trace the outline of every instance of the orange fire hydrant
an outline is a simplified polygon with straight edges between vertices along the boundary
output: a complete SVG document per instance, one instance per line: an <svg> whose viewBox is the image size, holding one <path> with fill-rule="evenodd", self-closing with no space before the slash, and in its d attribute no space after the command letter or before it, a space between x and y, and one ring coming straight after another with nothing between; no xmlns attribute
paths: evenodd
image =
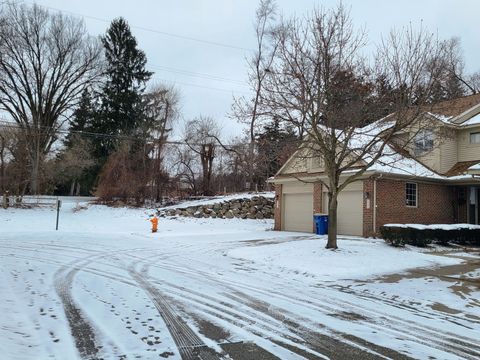
<svg viewBox="0 0 480 360"><path fill-rule="evenodd" d="M158 218L155 216L153 216L150 220L150 221L152 224L152 233L153 233L157 232L158 228Z"/></svg>

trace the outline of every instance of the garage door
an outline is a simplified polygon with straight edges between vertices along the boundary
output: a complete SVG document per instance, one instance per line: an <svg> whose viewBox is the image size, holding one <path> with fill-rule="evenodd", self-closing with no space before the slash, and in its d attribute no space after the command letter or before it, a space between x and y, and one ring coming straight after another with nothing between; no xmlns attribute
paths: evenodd
<svg viewBox="0 0 480 360"><path fill-rule="evenodd" d="M313 197L312 193L288 193L283 195L283 207L284 211L283 218L283 230L290 231L313 232Z"/></svg>
<svg viewBox="0 0 480 360"><path fill-rule="evenodd" d="M337 218L338 234L347 235L355 235L362 236L363 232L363 191L350 189L348 187L338 195L338 209ZM324 209L328 210L328 197L325 192L323 197L324 201Z"/></svg>

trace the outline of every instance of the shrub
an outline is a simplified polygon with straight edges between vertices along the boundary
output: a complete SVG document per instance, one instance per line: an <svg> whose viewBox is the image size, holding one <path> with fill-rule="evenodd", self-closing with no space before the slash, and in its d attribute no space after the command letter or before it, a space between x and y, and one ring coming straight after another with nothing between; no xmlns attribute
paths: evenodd
<svg viewBox="0 0 480 360"><path fill-rule="evenodd" d="M399 225L393 224L380 227L380 233L383 239L388 243L394 246L403 246L407 244L420 247L424 247L433 242L445 245L449 243L480 245L480 228L468 225L469 224L455 226L443 225Z"/></svg>
<svg viewBox="0 0 480 360"><path fill-rule="evenodd" d="M461 228L456 230L456 235L451 241L455 243L462 244L468 244L480 246L480 229L476 228L476 229Z"/></svg>
<svg viewBox="0 0 480 360"><path fill-rule="evenodd" d="M407 244L420 247L425 247L433 241L429 238L424 236L423 231L416 228L409 227L389 226L382 226L380 229L381 236L388 243L394 246L403 246Z"/></svg>

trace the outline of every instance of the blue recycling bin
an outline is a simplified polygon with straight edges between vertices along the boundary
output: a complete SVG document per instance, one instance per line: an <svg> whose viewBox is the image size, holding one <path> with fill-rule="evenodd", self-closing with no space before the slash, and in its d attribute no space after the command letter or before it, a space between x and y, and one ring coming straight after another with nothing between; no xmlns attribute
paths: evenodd
<svg viewBox="0 0 480 360"><path fill-rule="evenodd" d="M317 236L318 235L324 235L328 234L328 215L326 214L314 214L314 219L316 231Z"/></svg>

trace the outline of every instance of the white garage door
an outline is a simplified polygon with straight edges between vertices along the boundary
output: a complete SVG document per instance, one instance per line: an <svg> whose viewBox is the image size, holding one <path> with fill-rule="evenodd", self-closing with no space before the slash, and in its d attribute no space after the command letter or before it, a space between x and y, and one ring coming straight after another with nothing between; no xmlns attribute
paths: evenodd
<svg viewBox="0 0 480 360"><path fill-rule="evenodd" d="M290 231L313 232L313 197L312 193L288 193L283 195L283 207L284 211L283 216L283 230Z"/></svg>
<svg viewBox="0 0 480 360"><path fill-rule="evenodd" d="M338 234L347 235L353 235L362 236L363 232L363 190L349 189L348 185L347 188L341 192L338 197L338 209L337 218ZM324 201L324 207L326 214L328 211L328 197L325 192L323 197Z"/></svg>

